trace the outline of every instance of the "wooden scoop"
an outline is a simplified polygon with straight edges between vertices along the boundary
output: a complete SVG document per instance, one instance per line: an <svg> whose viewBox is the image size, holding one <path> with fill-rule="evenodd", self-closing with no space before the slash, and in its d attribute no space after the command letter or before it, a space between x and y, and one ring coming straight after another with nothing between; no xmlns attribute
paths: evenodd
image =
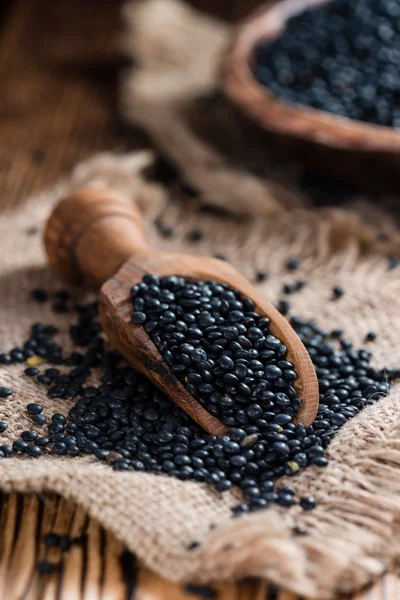
<svg viewBox="0 0 400 600"><path fill-rule="evenodd" d="M270 331L285 344L288 350L287 357L295 366L298 376L295 386L302 404L295 419L307 426L313 422L318 408L318 383L312 362L304 346L285 318L229 263L217 259L156 251L149 248L145 224L134 202L107 189L81 188L59 203L48 220L44 240L49 262L54 271L66 281L73 284L88 282L102 285L100 295L100 314L102 325L112 345L125 356L130 363L150 379L170 398L207 431L216 435L223 435L229 429L204 409L189 393L164 362L162 357L142 325L135 325L131 321L133 306L130 294L131 287L142 280L144 273L152 273L158 276L176 275L198 279L209 279L226 283L253 300L259 313L270 318Z"/></svg>

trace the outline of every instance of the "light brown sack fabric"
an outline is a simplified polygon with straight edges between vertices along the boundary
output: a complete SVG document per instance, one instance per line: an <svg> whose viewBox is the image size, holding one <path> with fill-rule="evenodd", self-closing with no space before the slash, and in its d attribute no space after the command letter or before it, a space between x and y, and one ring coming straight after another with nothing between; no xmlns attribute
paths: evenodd
<svg viewBox="0 0 400 600"><path fill-rule="evenodd" d="M55 492L81 505L129 547L149 567L164 576L178 580L212 581L258 575L299 593L321 599L332 597L338 591L352 591L399 558L400 488L399 405L400 389L394 387L391 394L347 424L329 447L330 465L325 469L310 468L290 480L298 495L313 494L319 503L316 510L308 514L297 507L289 510L276 507L233 521L229 509L238 502L238 491L219 494L206 485L143 473L120 473L92 458L43 457L37 460L17 456L0 462L0 487L5 490ZM293 185L285 185L284 171L276 179L260 178L232 167L218 150L218 168L203 168L202 155L181 152L188 135L184 126L184 140L157 138L165 123L160 117L157 128L149 129L166 154L176 161L189 184L205 187L200 198L190 199L173 188L167 189L144 181L140 173L153 162L149 152L122 156L102 155L77 168L72 177L15 212L0 217L1 262L0 351L23 342L33 321L58 324L62 345L68 346L67 332L71 317L52 314L47 305L38 305L29 300L29 289L40 286L55 290L62 284L47 269L39 235L27 235L31 226L42 226L54 202L79 184L108 185L134 197L148 221L153 246L197 255L222 253L251 280L257 270L268 269L272 276L259 287L272 302L278 300L282 284L293 279L284 268L285 261L294 256L301 258L301 269L295 276L309 280L304 290L291 298L293 314L315 319L325 328L341 327L358 346L371 328L379 333L373 345L375 365L396 366L400 334L400 278L397 269L389 271L384 253L398 250L398 235L387 213L359 198L349 210L305 209L303 194ZM10 423L0 443L7 443L31 424L24 407L32 400L42 402L46 413L67 411L72 402L47 399L44 388L22 375L24 365L0 368L0 384L9 386L15 393L0 402L0 418ZM134 21L137 45L147 36L166 1L152 0L127 13ZM209 29L208 21L198 21L197 15L174 3L175 12L170 12L169 34L176 44L181 30L187 33L187 20ZM151 47L161 63L170 55L165 50L165 32L161 36L158 46L152 38L138 49L143 53ZM152 223L159 218L176 229L174 238L160 239ZM196 227L206 231L206 238L196 244L188 242L187 233ZM339 302L331 302L331 288L340 283L347 292ZM293 525L305 525L310 535L295 536ZM227 30L213 22L212 31L226 40ZM391 233L389 242L377 242L377 232L383 230ZM204 205L228 209L224 216L204 209ZM175 106L173 113L179 131L182 113ZM157 79L153 80L149 101L157 96ZM296 168L288 167L286 180L294 180ZM186 115L191 107L185 98L180 106ZM203 543L196 550L187 549L195 539ZM230 124L231 139L235 139L238 131ZM215 41L214 52L219 52L223 44ZM244 149L247 167L251 155ZM189 148L194 142L189 130ZM203 91L199 82L195 94ZM78 298L85 290L75 290Z"/></svg>

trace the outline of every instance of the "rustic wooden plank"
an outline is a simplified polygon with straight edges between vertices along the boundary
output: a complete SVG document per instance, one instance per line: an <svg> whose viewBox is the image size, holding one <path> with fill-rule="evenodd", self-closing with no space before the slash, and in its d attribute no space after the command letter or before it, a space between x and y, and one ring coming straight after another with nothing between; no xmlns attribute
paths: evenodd
<svg viewBox="0 0 400 600"><path fill-rule="evenodd" d="M43 585L43 578L39 572L37 567L40 562L46 559L47 547L44 541L44 535L52 531L61 500L55 496L47 496L40 499L40 509L38 515L38 535L36 540L35 555L35 565L30 579L23 595L23 600L37 600L39 597L40 590Z"/></svg>
<svg viewBox="0 0 400 600"><path fill-rule="evenodd" d="M172 582L168 582L156 575L147 569L143 568L139 571L135 594L135 600L164 600L168 599L181 600L198 600L202 595L196 594L194 589L192 593L184 586ZM216 597L220 600L265 600L267 593L267 586L264 582L250 581L246 581L235 585L230 583L222 584L218 584L210 586L216 591Z"/></svg>
<svg viewBox="0 0 400 600"><path fill-rule="evenodd" d="M125 550L124 546L111 534L108 531L105 535L106 541L104 556L104 579L102 589L102 600L125 600L127 596L127 583L124 579L124 574L121 561L121 558Z"/></svg>
<svg viewBox="0 0 400 600"><path fill-rule="evenodd" d="M22 498L14 494L5 499L0 517L0 600L81 600L171 600L196 600L199 596L188 593L182 585L164 580L147 569L141 567L136 574L133 558L113 536L104 532L96 522L89 519L83 511L62 500L44 498L39 500L35 495L28 495ZM302 600L289 592L277 592L262 581L245 581L237 584L222 584L213 586L217 590L219 600ZM353 596L352 600L394 600L400 597L400 579L394 572L377 579L373 586ZM47 548L43 541L43 535L51 531L76 537L87 534L86 544L73 545L69 552L62 554L58 548ZM36 566L41 559L63 565L60 569L49 575L40 575ZM123 567L123 556L128 564L127 568Z"/></svg>
<svg viewBox="0 0 400 600"><path fill-rule="evenodd" d="M17 509L18 499L16 494L12 494L5 499L2 509L0 527L1 527L0 546L0 600L7 600L8 592L8 578L9 566L12 560L15 532L17 525Z"/></svg>
<svg viewBox="0 0 400 600"><path fill-rule="evenodd" d="M53 532L59 535L63 535L69 531L74 515L75 509L73 505L65 500L61 499L59 503L57 512L52 529ZM40 576L39 596L40 600L57 600L60 580L60 572L57 568L55 571L49 574L44 574ZM62 562L62 553L59 547L53 547L51 546L46 548L44 561L45 560L55 565L60 565Z"/></svg>
<svg viewBox="0 0 400 600"><path fill-rule="evenodd" d="M2 205L11 205L44 186L50 184L80 160L97 151L124 145L129 139L118 125L116 117L117 72L121 61L117 43L120 0L103 2L74 0L19 0L8 13L5 27L0 38L0 76L2 83L2 93L0 97L0 196Z"/></svg>
<svg viewBox="0 0 400 600"><path fill-rule="evenodd" d="M97 522L90 518L87 529L87 541L86 548L87 556L83 587L83 600L100 600L101 596L102 575L103 561L102 557L103 553L102 544L102 535L101 528Z"/></svg>
<svg viewBox="0 0 400 600"><path fill-rule="evenodd" d="M28 495L24 501L22 511L18 521L18 535L14 545L12 557L9 564L7 596L11 598L21 598L29 583L36 565L36 534L38 525L39 513L39 498L35 495Z"/></svg>

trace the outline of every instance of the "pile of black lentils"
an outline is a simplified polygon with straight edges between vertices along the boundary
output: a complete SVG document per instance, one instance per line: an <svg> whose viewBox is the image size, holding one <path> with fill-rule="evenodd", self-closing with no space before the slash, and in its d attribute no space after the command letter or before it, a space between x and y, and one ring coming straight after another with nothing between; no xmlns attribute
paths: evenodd
<svg viewBox="0 0 400 600"><path fill-rule="evenodd" d="M369 365L371 352L366 349L356 350L340 329L328 332L293 315L290 321L305 345L315 366L320 386L320 403L318 415L313 425L308 427L291 422L300 404L293 383L297 377L294 366L286 360L286 347L269 332L269 320L258 314L251 300L225 285L210 281L196 282L173 276L160 279L149 274L132 289L132 322L144 327L172 370L199 402L232 429L230 433L219 438L205 432L143 376L128 365L120 355L107 347L98 318L97 303L72 305L67 292L56 294L54 310L74 311L78 318L70 327L70 335L76 349L67 355L54 340L57 330L53 325L34 324L24 346L0 355L0 364L27 363L24 374L47 387L48 397L60 400L60 412L49 416L40 404L31 403L26 408L32 420L32 429L23 432L13 444L0 446L0 456L4 458L17 453L38 457L45 453L72 456L90 454L122 471L147 471L212 484L220 493L236 485L243 490L243 502L232 510L235 516L266 507L273 503L288 507L298 502L305 509L313 509L316 501L310 496L296 500L292 487L276 485L276 480L283 475L293 476L309 465L324 467L329 463L323 452L339 428L363 408L387 394L389 383L400 375L395 369L376 370ZM63 413L63 399L76 399L66 418ZM338 287L333 289L332 302L339 302L345 290ZM35 290L32 297L37 301L47 301L47 294L42 290ZM99 374L100 384L90 386L86 380L95 373ZM279 305L286 314L290 309L290 302L284 298ZM297 270L298 260L287 264L288 270ZM3 387L0 393L4 398L13 392ZM0 432L6 431L8 423L0 422ZM41 362L53 365L40 371ZM365 339L374 340L375 333L371 331ZM285 293L293 293L303 286L296 286Z"/></svg>
<svg viewBox="0 0 400 600"><path fill-rule="evenodd" d="M400 128L400 80L398 68L400 60L400 0L334 0L323 5L309 9L291 18L284 33L273 42L261 44L257 50L255 73L257 79L279 97L288 101L305 105L347 117L371 123Z"/></svg>

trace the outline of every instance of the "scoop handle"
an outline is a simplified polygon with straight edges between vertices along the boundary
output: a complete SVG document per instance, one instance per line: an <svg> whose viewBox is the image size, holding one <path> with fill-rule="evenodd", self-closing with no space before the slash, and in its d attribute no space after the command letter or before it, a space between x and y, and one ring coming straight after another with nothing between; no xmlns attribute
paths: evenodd
<svg viewBox="0 0 400 600"><path fill-rule="evenodd" d="M146 255L149 251L146 227L142 217L134 202L127 197L105 188L77 188L69 197L60 201L50 216L45 228L44 241L49 263L53 270L67 282L77 284L85 281L99 285L111 277L130 256L137 254Z"/></svg>

